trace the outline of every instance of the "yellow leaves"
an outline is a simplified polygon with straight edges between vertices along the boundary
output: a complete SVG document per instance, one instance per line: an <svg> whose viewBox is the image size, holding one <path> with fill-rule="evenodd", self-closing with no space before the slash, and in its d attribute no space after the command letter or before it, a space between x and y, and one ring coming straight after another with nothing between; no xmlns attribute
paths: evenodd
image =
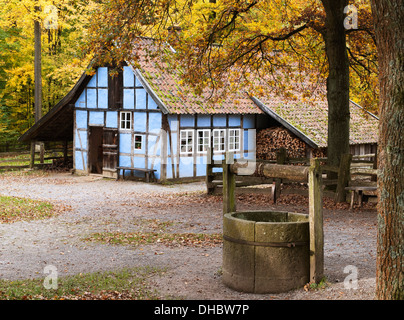
<svg viewBox="0 0 404 320"><path fill-rule="evenodd" d="M3 22L3 27L10 27L15 24L19 27L26 27L30 24L35 20L42 20L43 18L41 14L34 8L37 6L44 6L45 4L43 0L33 1L35 0L0 0L1 14L7 17Z"/></svg>
<svg viewBox="0 0 404 320"><path fill-rule="evenodd" d="M73 5L71 0L58 0L56 3L52 0L0 0L0 15L3 19L0 19L0 28L7 28L16 27L26 29L32 29L33 21L37 20L41 21L43 29L46 27L44 23L51 21L51 19L56 19L57 27L68 28L72 28L71 21L80 19L82 24L89 21L87 15L83 14L83 8L84 4L79 4ZM86 10L91 10L95 7L95 3L92 1L88 1ZM35 9L39 7L39 11ZM70 13L66 16L66 12ZM78 25L74 27L81 27Z"/></svg>
<svg viewBox="0 0 404 320"><path fill-rule="evenodd" d="M124 57L128 59L133 52L127 44L134 40L134 36L145 35L167 40L176 50L173 60L168 63L170 72L174 69L181 68L185 71L180 75L185 83L198 93L213 89L221 92L242 90L261 95L272 88L283 92L296 86L302 88L303 82L296 73L300 72L307 75L307 79L303 79L305 87L308 81L312 82L308 88L303 88L302 100L310 100L313 87L323 85L323 81L327 76L327 62L324 49L325 45L320 30L324 24L325 14L320 0L263 0L259 1L217 0L215 4L205 0L194 1L186 0L170 1L166 0L154 1L152 11L150 1L144 1L142 7L131 6L126 9L124 0L107 1L100 7L90 31L89 48L98 48L104 45L103 40L111 38L120 42ZM147 11L148 19L155 23L141 24L138 18ZM309 26L283 41L279 39L300 27ZM181 26L181 32L166 31L171 26ZM358 7L366 6L366 0L359 0ZM261 81L267 85L256 86ZM285 92L285 97L294 98ZM108 61L108 57L104 57L104 61Z"/></svg>
<svg viewBox="0 0 404 320"><path fill-rule="evenodd" d="M0 121L6 120L9 129L21 133L27 129L32 122L33 113L34 77L34 33L33 22L36 18L40 19L43 25L46 19L52 14L57 14L56 19L58 30L42 28L42 56L43 98L44 112L55 104L59 99L65 95L72 85L79 77L89 60L82 56L82 60L80 56L80 45L83 41L85 24L88 20L88 14L83 4L77 3L73 5L73 1L67 0L52 1L44 0L0 0L0 31L4 31L5 37L1 44L0 59L0 69L5 85L4 90L0 90L0 96L7 118L1 117ZM36 4L42 9L36 13L34 9ZM57 5L57 11L50 5ZM89 0L89 6L93 2Z"/></svg>

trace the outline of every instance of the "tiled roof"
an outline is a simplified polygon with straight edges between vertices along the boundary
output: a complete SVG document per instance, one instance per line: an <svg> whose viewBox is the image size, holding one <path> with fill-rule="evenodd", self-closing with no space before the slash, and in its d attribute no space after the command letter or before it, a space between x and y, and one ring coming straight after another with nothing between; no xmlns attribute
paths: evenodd
<svg viewBox="0 0 404 320"><path fill-rule="evenodd" d="M326 101L322 100L318 100L305 103L301 102L285 102L278 99L268 99L261 98L260 100L264 105L302 133L312 141L319 147L327 147L328 115L328 106ZM350 104L350 145L358 144L377 143L378 139L378 120L362 110L352 102Z"/></svg>
<svg viewBox="0 0 404 320"><path fill-rule="evenodd" d="M326 98L318 96L314 101L306 102L293 101L284 99L274 94L258 99L265 107L260 106L245 94L238 92L232 96L228 96L221 104L212 106L205 101L203 97L196 96L181 80L176 68L165 69L158 66L164 63L161 58L154 57L153 53L160 49L152 38L141 38L135 49L136 54L140 59L134 68L138 70L151 88L163 104L167 112L173 114L260 114L273 112L287 123L291 125L300 136L307 139L320 147L327 147L327 139L328 108ZM367 114L351 102L350 107L351 120L350 125L350 144L377 143L378 131L378 120Z"/></svg>
<svg viewBox="0 0 404 320"><path fill-rule="evenodd" d="M160 58L154 57L153 53L159 48L154 40L149 38L140 38L139 42L134 46L135 54L139 57L139 61L135 64L131 64L134 69L138 69L142 76L148 83L150 87L158 97L163 104L168 113L173 114L262 114L263 112L245 93L239 92L228 96L216 105L212 105L203 98L209 96L209 92L205 92L202 97L194 94L192 90L183 83L178 74L178 69L174 68L165 68L159 67L166 63ZM167 44L166 50L170 50Z"/></svg>

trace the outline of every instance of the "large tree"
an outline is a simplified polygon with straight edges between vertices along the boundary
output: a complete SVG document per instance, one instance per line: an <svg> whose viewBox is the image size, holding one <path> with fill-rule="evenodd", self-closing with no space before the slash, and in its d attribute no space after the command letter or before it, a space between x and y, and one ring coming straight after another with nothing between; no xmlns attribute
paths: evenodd
<svg viewBox="0 0 404 320"><path fill-rule="evenodd" d="M372 0L372 10L374 18L379 58L380 106L380 120L378 152L379 156L378 171L379 198L378 211L377 266L377 273L376 277L377 283L376 295L378 299L404 299L404 0Z"/></svg>
<svg viewBox="0 0 404 320"><path fill-rule="evenodd" d="M350 153L349 146L350 124L349 95L349 62L346 44L346 31L344 25L345 16L344 9L348 4L348 0L322 0L326 15L325 30L323 34L325 42L325 48L328 60L329 70L327 81L328 119L328 141L327 156L331 165L339 165L341 155Z"/></svg>

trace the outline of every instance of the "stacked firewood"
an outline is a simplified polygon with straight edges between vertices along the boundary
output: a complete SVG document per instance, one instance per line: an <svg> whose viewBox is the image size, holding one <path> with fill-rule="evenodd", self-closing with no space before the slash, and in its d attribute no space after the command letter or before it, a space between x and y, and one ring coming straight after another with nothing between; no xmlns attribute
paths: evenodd
<svg viewBox="0 0 404 320"><path fill-rule="evenodd" d="M318 149L313 149L312 152L312 157L315 158L325 158L327 157L327 153L326 148L320 148Z"/></svg>
<svg viewBox="0 0 404 320"><path fill-rule="evenodd" d="M306 144L286 129L281 127L273 127L271 128L263 129L258 132L256 138L256 153L258 159L269 160L276 160L276 154L282 147L286 149L288 159L289 158L302 158L306 157Z"/></svg>
<svg viewBox="0 0 404 320"><path fill-rule="evenodd" d="M51 165L46 167L45 166L45 170L62 172L69 171L72 167L73 169L73 161L72 157L68 157L66 162L64 158L56 159L53 160Z"/></svg>

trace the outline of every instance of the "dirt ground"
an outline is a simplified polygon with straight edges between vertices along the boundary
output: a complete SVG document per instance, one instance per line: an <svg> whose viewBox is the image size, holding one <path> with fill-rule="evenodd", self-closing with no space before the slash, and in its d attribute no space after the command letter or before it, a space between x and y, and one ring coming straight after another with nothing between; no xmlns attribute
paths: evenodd
<svg viewBox="0 0 404 320"><path fill-rule="evenodd" d="M14 174L0 175L0 194L50 201L70 209L53 218L28 222L24 221L10 224L0 224L0 279L21 279L45 276L44 269L46 265L56 265L59 276L89 272L111 270L144 265L161 267L166 270L163 274L149 278L150 289L155 289L161 299L237 299L241 300L294 299L343 299L366 300L374 299L376 254L376 210L374 205L369 204L351 211L347 204L337 205L324 198L325 274L328 285L323 289L307 291L303 288L280 294L251 294L238 292L225 287L221 280L222 245L190 246L168 246L159 243L135 246L131 245L113 245L82 241L93 232L113 231L130 232L166 224L167 232L222 233L222 205L220 196L206 197L204 182L168 185L148 184L142 182L109 180L94 176L79 176L66 173L19 175ZM282 195L276 206L268 201L268 197L260 195L243 195L238 197L237 210L274 209L278 210L308 213L308 197L296 195ZM358 279L358 288L344 288L344 280L356 271Z"/></svg>

